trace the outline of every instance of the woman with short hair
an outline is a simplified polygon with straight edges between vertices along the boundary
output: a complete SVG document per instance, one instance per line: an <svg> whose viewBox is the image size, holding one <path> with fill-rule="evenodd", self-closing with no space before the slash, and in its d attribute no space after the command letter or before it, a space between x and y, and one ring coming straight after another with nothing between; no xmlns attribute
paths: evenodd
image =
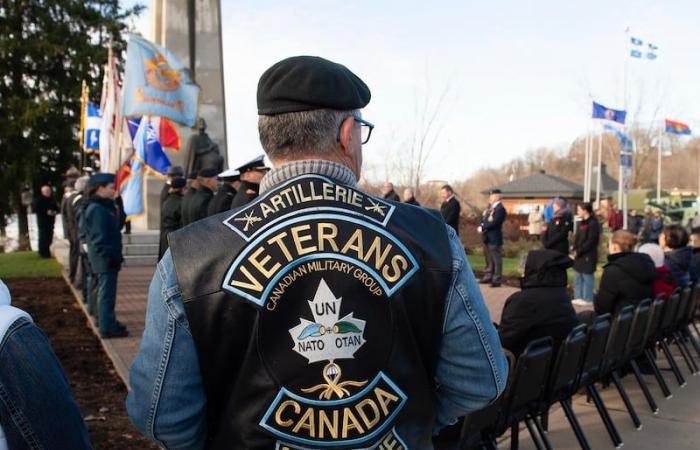
<svg viewBox="0 0 700 450"><path fill-rule="evenodd" d="M692 261L692 250L688 245L689 239L687 231L682 227L676 224L672 224L665 227L659 237L659 243L665 254L665 264L673 276L676 283L681 289L690 286L690 273Z"/></svg>

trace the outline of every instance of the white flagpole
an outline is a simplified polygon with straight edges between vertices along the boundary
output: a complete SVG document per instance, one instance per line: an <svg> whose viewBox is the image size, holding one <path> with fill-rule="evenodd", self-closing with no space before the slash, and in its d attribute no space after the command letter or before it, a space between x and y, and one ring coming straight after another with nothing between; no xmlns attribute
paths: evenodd
<svg viewBox="0 0 700 450"><path fill-rule="evenodd" d="M590 141L590 134L587 129L587 133L585 139L585 150L584 165L585 163L584 172L584 202L590 202L589 174L589 168L590 160L589 162L590 157L589 153Z"/></svg>
<svg viewBox="0 0 700 450"><path fill-rule="evenodd" d="M599 133L598 146L597 168L598 172L597 174L596 197L596 207L598 210L601 206L600 204L601 184L602 180L601 179L602 154L602 145L603 133Z"/></svg>
<svg viewBox="0 0 700 450"><path fill-rule="evenodd" d="M662 130L661 125L659 128L657 145L658 149L657 172L657 190L656 201L659 205L661 201L661 173L662 151Z"/></svg>

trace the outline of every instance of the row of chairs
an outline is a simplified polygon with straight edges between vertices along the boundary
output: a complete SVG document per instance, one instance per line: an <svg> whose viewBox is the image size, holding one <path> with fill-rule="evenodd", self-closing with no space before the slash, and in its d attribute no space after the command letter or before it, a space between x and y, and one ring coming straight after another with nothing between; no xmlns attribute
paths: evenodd
<svg viewBox="0 0 700 450"><path fill-rule="evenodd" d="M640 362L650 368L663 394L670 399L671 393L656 362L656 348L661 350L669 364L679 386L685 386L686 381L671 351L671 345L677 346L691 373L699 374L699 368L693 357L688 342L700 358L700 345L690 330L690 324L698 331L695 319L700 287L674 292L669 298L645 299L636 306L625 306L613 317L609 314L597 315L590 325L583 324L574 328L563 342L555 356L551 337L531 341L512 367L506 392L496 403L465 417L457 446L461 450L483 448L496 450L496 439L510 429L511 449L518 449L520 424L524 423L537 449L553 449L546 432L550 408L557 404L561 406L581 448L587 450L591 448L574 410L572 400L576 392L583 391L594 404L615 448L621 448L623 441L596 386L613 384L619 393L634 425L638 430L642 428L642 423L622 383L622 377L631 372L638 383L652 412L658 413L658 406L642 374Z"/></svg>

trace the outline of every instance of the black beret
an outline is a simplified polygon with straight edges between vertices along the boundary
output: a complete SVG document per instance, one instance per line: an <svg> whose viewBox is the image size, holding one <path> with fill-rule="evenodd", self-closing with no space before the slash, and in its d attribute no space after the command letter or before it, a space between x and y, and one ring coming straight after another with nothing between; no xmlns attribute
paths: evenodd
<svg viewBox="0 0 700 450"><path fill-rule="evenodd" d="M198 176L200 177L207 178L216 177L218 174L218 170L214 168L203 168L198 172Z"/></svg>
<svg viewBox="0 0 700 450"><path fill-rule="evenodd" d="M193 180L197 178L198 174L198 172L196 171L191 171L188 175L187 179Z"/></svg>
<svg viewBox="0 0 700 450"><path fill-rule="evenodd" d="M168 168L167 175L173 177L177 176L181 177L184 176L184 171L182 167L178 165L172 165Z"/></svg>
<svg viewBox="0 0 700 450"><path fill-rule="evenodd" d="M270 115L319 109L350 110L363 108L369 103L371 96L370 90L362 80L344 66L319 57L307 56L297 56L282 60L265 71L259 80L257 94L258 115Z"/></svg>
<svg viewBox="0 0 700 450"><path fill-rule="evenodd" d="M171 182L171 187L176 189L185 187L186 185L186 179L182 177L175 177Z"/></svg>
<svg viewBox="0 0 700 450"><path fill-rule="evenodd" d="M115 175L111 173L100 173L96 173L91 176L87 184L88 188L91 188L99 185L104 184L114 183L115 179Z"/></svg>
<svg viewBox="0 0 700 450"><path fill-rule="evenodd" d="M500 189L492 189L490 192L490 194L500 194L502 193Z"/></svg>

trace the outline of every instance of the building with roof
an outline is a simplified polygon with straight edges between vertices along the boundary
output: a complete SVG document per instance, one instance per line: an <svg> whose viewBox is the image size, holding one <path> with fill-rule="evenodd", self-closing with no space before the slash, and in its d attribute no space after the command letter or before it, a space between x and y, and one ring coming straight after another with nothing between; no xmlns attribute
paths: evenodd
<svg viewBox="0 0 700 450"><path fill-rule="evenodd" d="M536 205L543 207L548 201L557 196L565 198L569 201L572 207L577 204L582 202L584 197L584 187L580 184L564 178L548 174L543 169L537 173L494 187L482 193L486 194L493 189L500 189L502 198L502 203L509 214L526 214L533 210ZM605 164L601 171L601 199L608 199L618 188L618 182L607 173ZM595 193L597 178L597 170L594 166L594 171L592 175L592 183L591 198L595 200Z"/></svg>

